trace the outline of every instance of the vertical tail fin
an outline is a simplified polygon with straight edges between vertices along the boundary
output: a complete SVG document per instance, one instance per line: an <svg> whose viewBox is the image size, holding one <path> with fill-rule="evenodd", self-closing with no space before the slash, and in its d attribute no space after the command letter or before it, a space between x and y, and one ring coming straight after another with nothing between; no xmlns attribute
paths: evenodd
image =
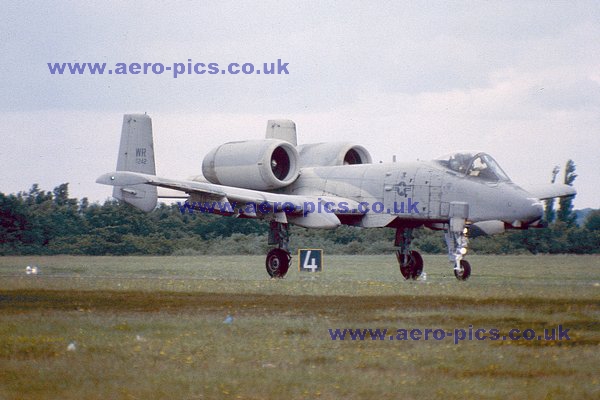
<svg viewBox="0 0 600 400"><path fill-rule="evenodd" d="M295 123L291 120L268 120L266 134L265 139L277 139L286 141L290 143L294 146L297 146L297 138L296 127Z"/></svg>
<svg viewBox="0 0 600 400"><path fill-rule="evenodd" d="M145 114L126 114L123 119L123 123L117 165L117 171L127 171L156 175L154 154L151 118ZM113 197L130 204L146 212L153 210L157 202L157 189L155 186L144 184L125 186L115 186L113 189Z"/></svg>

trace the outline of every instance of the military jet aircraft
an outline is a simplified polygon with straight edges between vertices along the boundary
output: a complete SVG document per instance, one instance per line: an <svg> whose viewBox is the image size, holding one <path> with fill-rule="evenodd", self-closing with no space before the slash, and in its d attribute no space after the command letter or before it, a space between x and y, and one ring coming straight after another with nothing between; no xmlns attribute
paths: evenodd
<svg viewBox="0 0 600 400"><path fill-rule="evenodd" d="M469 235L501 233L506 229L523 229L539 226L543 213L542 199L575 195L575 189L566 185L550 184L527 190L513 183L493 158L484 152L458 152L430 161L373 163L370 154L363 146L345 142L320 143L297 145L296 125L292 120L268 120L265 139L225 143L209 152L202 162L202 175L185 180L175 180L156 176L151 118L144 114L126 114L124 118L116 171L99 176L97 183L114 186L112 196L147 212L155 208L158 196L157 186L184 192L187 206L215 213L238 218L258 218L269 222L269 244L276 246L268 252L265 263L268 275L280 279L287 273L291 260L289 249L289 224L310 228L333 229L343 224L367 228L395 228L396 255L400 270L405 279L417 279L423 272L423 260L420 254L410 247L413 229L424 227L445 232L449 258L456 277L464 281L471 275L471 266L465 259Z"/></svg>

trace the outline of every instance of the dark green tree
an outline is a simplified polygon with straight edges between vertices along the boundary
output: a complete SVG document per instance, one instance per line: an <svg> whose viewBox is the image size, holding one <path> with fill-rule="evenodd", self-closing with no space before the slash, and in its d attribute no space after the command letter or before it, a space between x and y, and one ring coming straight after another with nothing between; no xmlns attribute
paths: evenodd
<svg viewBox="0 0 600 400"><path fill-rule="evenodd" d="M600 232L600 210L595 210L591 212L590 212L586 219L585 226L587 230L596 232Z"/></svg>
<svg viewBox="0 0 600 400"><path fill-rule="evenodd" d="M552 198L545 201L545 206L546 204L545 210L544 219L548 224L552 223L555 219L556 217L556 213L554 209L554 204L555 200L556 199ZM553 184L555 183L556 177L559 172L560 168L557 166L553 167L551 183Z"/></svg>
<svg viewBox="0 0 600 400"><path fill-rule="evenodd" d="M575 226L576 216L573 211L573 207L572 203L574 196L567 196L569 197L564 197L559 200L560 207L557 213L557 219L563 222L568 227ZM564 184L572 186L577 176L575 173L576 168L575 164L573 160L569 159L567 162L565 167Z"/></svg>

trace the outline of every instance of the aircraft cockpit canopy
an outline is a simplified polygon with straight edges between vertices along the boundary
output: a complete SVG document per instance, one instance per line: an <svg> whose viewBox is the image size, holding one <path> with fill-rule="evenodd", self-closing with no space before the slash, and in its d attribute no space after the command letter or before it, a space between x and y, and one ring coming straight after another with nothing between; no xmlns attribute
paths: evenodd
<svg viewBox="0 0 600 400"><path fill-rule="evenodd" d="M477 153L461 152L441 157L435 160L444 167L461 174L487 182L493 182L510 181L510 179L495 160L488 153Z"/></svg>

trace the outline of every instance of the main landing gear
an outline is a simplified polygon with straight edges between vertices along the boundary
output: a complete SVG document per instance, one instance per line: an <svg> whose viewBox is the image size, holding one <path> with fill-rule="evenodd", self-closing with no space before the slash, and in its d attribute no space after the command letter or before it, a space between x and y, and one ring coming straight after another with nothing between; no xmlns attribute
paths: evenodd
<svg viewBox="0 0 600 400"><path fill-rule="evenodd" d="M394 245L401 248L395 252L400 268L400 270L404 278L408 280L415 280L421 276L423 269L423 260L420 254L416 251L410 250L410 246L412 238L412 228L397 228Z"/></svg>
<svg viewBox="0 0 600 400"><path fill-rule="evenodd" d="M268 274L273 278L283 278L287 272L289 268L291 260L291 256L288 249L289 241L289 235L288 224L272 221L270 223L269 238L268 242L270 246L275 244L279 247L270 250L267 255L266 260L266 269Z"/></svg>

